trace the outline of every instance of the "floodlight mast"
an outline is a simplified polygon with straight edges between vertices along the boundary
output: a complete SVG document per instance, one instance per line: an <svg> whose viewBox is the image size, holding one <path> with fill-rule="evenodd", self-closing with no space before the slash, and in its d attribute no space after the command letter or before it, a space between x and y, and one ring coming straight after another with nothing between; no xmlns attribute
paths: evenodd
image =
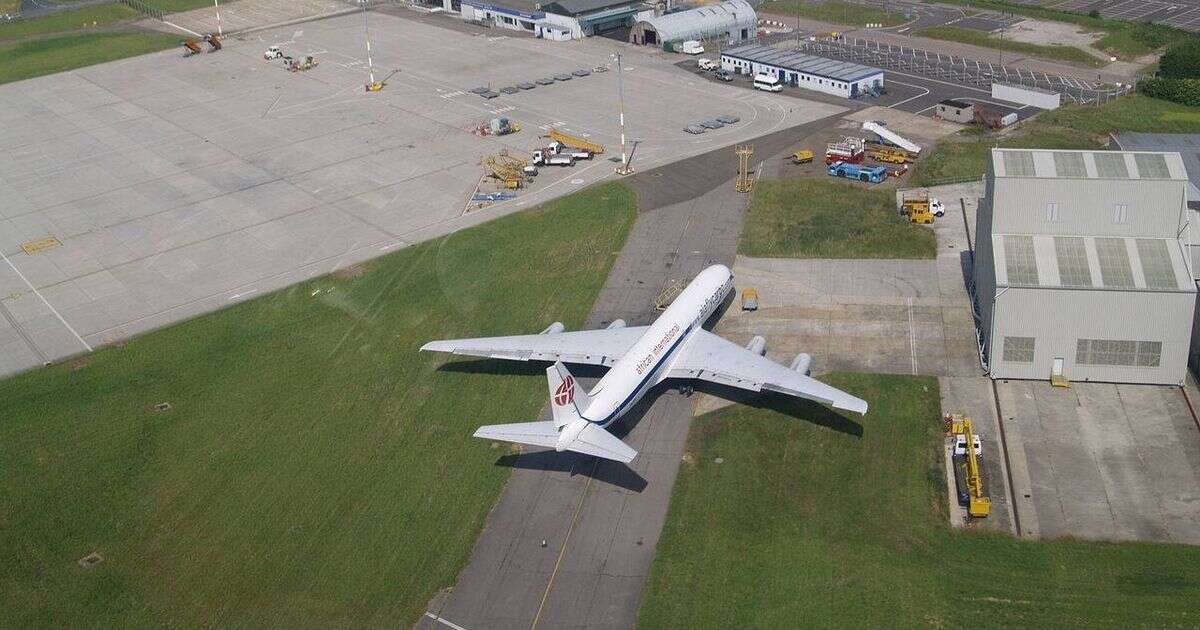
<svg viewBox="0 0 1200 630"><path fill-rule="evenodd" d="M616 173L620 175L628 175L632 173L633 169L629 164L626 146L626 139L624 113L623 86L623 72L620 52L615 52L614 57L617 65L619 108L619 117L621 148L621 165L616 168Z"/></svg>
<svg viewBox="0 0 1200 630"><path fill-rule="evenodd" d="M369 80L368 87L375 86L376 82L373 70L373 63L371 49L371 44L369 34L369 28L367 16L367 0L359 0L362 9L364 21L364 33L366 45L366 52L369 74Z"/></svg>
<svg viewBox="0 0 1200 630"><path fill-rule="evenodd" d="M219 0L214 0L214 8L216 17L216 21L218 30L218 36L223 36L222 26L220 13L219 6Z"/></svg>

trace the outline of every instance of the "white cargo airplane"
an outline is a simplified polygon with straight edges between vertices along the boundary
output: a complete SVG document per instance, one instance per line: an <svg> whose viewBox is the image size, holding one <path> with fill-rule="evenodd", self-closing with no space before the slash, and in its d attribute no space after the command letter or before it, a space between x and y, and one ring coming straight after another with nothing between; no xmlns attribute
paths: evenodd
<svg viewBox="0 0 1200 630"><path fill-rule="evenodd" d="M701 328L733 288L731 271L724 265L712 265L698 275L651 326L626 327L623 320L615 320L605 329L568 332L557 321L540 334L428 342L421 350L521 361L538 360L555 362L547 369L553 421L482 426L474 433L476 437L569 450L628 463L638 452L604 429L633 407L649 388L668 378L698 379L752 391L768 390L820 402L839 409L866 414L867 402L808 377L811 357L801 352L787 368L764 357L765 339L756 335L744 349ZM562 363L606 366L612 368L586 393Z"/></svg>

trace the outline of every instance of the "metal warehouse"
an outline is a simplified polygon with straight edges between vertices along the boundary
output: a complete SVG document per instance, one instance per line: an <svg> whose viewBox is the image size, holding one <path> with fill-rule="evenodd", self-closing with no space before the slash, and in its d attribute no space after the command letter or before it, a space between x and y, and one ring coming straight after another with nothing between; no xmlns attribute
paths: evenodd
<svg viewBox="0 0 1200 630"><path fill-rule="evenodd" d="M1185 378L1196 291L1185 245L1188 217L1185 198L1187 178L1179 153L992 149L985 197L979 204L974 272L976 301L985 358L992 378L1053 379L1179 385Z"/></svg>
<svg viewBox="0 0 1200 630"><path fill-rule="evenodd" d="M721 56L721 67L731 72L753 75L760 73L777 75L784 84L849 98L856 98L864 93L882 88L884 77L883 70L854 63L823 58L788 50L752 44L724 51Z"/></svg>
<svg viewBox="0 0 1200 630"><path fill-rule="evenodd" d="M721 3L658 16L643 16L635 23L630 33L630 43L666 46L670 44L691 40L719 39L731 43L739 43L754 36L757 29L757 16L751 5L744 0L731 0Z"/></svg>

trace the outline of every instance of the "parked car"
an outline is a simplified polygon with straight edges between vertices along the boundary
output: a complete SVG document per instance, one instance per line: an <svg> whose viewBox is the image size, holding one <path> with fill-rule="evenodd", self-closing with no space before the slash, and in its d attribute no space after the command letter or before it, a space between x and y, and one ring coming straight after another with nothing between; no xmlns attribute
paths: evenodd
<svg viewBox="0 0 1200 630"><path fill-rule="evenodd" d="M716 71L715 78L724 82L729 82L733 81L733 75L729 71L722 69Z"/></svg>

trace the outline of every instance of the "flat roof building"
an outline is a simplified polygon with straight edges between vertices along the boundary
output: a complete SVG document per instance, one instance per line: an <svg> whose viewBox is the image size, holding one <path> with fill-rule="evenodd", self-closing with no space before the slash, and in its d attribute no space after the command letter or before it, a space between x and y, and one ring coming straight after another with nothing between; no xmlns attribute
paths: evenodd
<svg viewBox="0 0 1200 630"><path fill-rule="evenodd" d="M1045 379L1056 373L1070 380L1165 384L1180 384L1185 379L1196 294L1184 237L1189 218L1185 204L1186 175L1179 153L992 149L985 196L979 205L974 266L974 290L984 354L992 378Z"/></svg>
<svg viewBox="0 0 1200 630"><path fill-rule="evenodd" d="M974 119L974 104L967 101L948 99L938 103L936 107L936 116L942 119L960 123L971 123Z"/></svg>
<svg viewBox="0 0 1200 630"><path fill-rule="evenodd" d="M803 88L853 99L883 86L884 74L883 70L851 62L833 60L806 54L795 51L756 44L751 44L721 52L721 65L724 70L741 74L753 75L763 73L775 75L786 85Z"/></svg>

